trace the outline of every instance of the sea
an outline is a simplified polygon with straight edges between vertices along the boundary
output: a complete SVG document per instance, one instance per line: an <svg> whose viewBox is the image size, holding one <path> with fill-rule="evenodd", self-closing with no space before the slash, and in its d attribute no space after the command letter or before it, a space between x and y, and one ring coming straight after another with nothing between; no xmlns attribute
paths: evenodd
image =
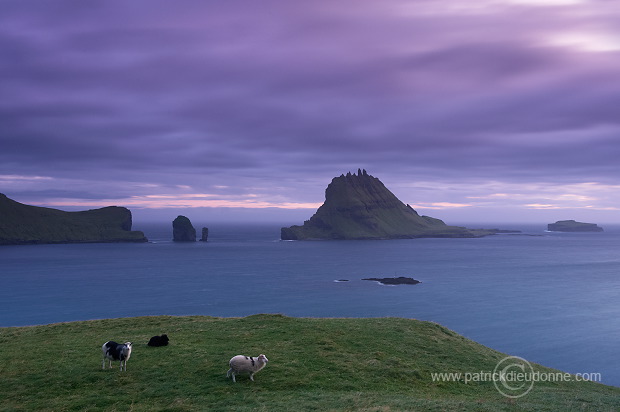
<svg viewBox="0 0 620 412"><path fill-rule="evenodd" d="M604 233L570 233L548 232L545 225L496 225L492 226L523 231L472 239L427 239L343 241L280 241L280 224L246 224L194 225L210 227L208 242L173 243L170 223L135 225L149 237L149 243L72 244L0 246L0 328L94 319L159 315L200 315L234 317L262 313L275 313L297 317L401 317L436 322L493 349L571 373L599 374L604 384L620 386L618 354L620 347L620 226L604 225ZM409 276L422 282L416 285L387 286L363 278Z"/></svg>

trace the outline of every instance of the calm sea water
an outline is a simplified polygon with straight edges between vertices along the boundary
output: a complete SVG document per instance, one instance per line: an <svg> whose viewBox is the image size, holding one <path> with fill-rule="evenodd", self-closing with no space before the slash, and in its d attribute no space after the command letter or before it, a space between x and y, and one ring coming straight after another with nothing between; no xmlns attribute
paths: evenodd
<svg viewBox="0 0 620 412"><path fill-rule="evenodd" d="M279 225L240 227L232 226L210 227L210 242L173 243L170 226L134 226L144 231L152 242L143 244L105 244L10 246L0 247L0 326L5 327L90 319L150 315L189 315L242 316L257 313L280 313L291 316L328 317L405 317L437 322L494 349L572 373L601 372L604 383L620 386L617 353L620 343L620 227L605 226L605 233L547 233L543 226L521 227L503 225L499 227L522 229L526 235L500 235L477 239L431 239L372 241L295 242L279 241ZM423 282L417 285L383 286L362 277L411 276Z"/></svg>

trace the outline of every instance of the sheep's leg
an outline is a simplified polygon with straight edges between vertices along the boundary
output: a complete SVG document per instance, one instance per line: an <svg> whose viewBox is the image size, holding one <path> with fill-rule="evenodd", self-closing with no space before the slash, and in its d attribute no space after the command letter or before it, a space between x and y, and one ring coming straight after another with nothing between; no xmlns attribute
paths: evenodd
<svg viewBox="0 0 620 412"><path fill-rule="evenodd" d="M232 381L236 383L235 373L233 370L232 375Z"/></svg>
<svg viewBox="0 0 620 412"><path fill-rule="evenodd" d="M232 369L231 367L227 372L226 377L229 378L233 370Z"/></svg>
<svg viewBox="0 0 620 412"><path fill-rule="evenodd" d="M254 381L253 374L255 373L251 372L249 376L250 376L250 380L253 381Z"/></svg>

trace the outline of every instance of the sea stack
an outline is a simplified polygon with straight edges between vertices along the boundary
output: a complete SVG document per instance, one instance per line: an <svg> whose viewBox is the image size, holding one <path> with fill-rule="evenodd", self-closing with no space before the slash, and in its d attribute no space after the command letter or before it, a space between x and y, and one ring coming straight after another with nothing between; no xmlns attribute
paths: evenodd
<svg viewBox="0 0 620 412"><path fill-rule="evenodd" d="M196 231L191 222L187 217L180 215L173 221L173 241L180 242L196 242Z"/></svg>
<svg viewBox="0 0 620 412"><path fill-rule="evenodd" d="M556 223L548 224L548 231L569 232L602 232L603 228L598 226L597 224L589 223L578 222L574 220L565 220L561 221L557 221Z"/></svg>
<svg viewBox="0 0 620 412"><path fill-rule="evenodd" d="M303 226L294 226L281 228L281 240L368 239L384 239L438 237L454 237L463 238L484 236L492 233L481 231L473 231L463 227L449 226L439 219L419 215L414 209L400 201L394 194L387 189L379 179L369 175L366 170L358 170L357 174L347 173L333 179L325 191L325 202L310 219L304 222Z"/></svg>
<svg viewBox="0 0 620 412"><path fill-rule="evenodd" d="M207 227L203 227L202 230L202 236L200 240L200 241L204 241L204 242L208 241L208 229Z"/></svg>
<svg viewBox="0 0 620 412"><path fill-rule="evenodd" d="M27 205L15 201L0 193L0 245L63 243L134 242L148 242L143 232L139 231L132 231L132 216L130 210L124 207L111 206L84 211L70 212L49 208Z"/></svg>

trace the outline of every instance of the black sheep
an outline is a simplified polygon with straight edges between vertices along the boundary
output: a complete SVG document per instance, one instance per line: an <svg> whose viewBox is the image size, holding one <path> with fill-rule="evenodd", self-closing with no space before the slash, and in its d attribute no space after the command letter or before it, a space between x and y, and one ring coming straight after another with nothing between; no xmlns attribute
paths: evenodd
<svg viewBox="0 0 620 412"><path fill-rule="evenodd" d="M149 340L148 345L149 346L157 347L164 346L168 345L169 339L167 335L165 334L160 335L162 336L154 336Z"/></svg>

